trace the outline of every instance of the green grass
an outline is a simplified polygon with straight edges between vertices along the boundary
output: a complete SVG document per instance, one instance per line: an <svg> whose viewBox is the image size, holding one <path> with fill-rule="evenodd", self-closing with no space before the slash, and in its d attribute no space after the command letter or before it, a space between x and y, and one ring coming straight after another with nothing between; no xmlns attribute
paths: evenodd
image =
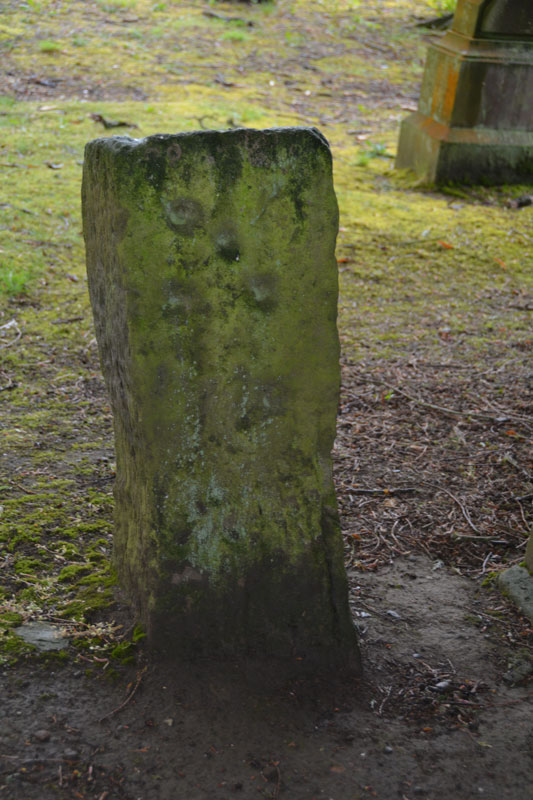
<svg viewBox="0 0 533 800"><path fill-rule="evenodd" d="M241 31L231 30L224 33L221 38L223 40L235 42L239 43L247 41L250 37L245 33Z"/></svg>
<svg viewBox="0 0 533 800"><path fill-rule="evenodd" d="M456 11L455 10L457 4L457 0L428 0L428 3L433 10L440 14L452 13Z"/></svg>
<svg viewBox="0 0 533 800"><path fill-rule="evenodd" d="M53 41L46 40L39 43L39 50L44 53L56 53L60 51L62 47L58 43Z"/></svg>
<svg viewBox="0 0 533 800"><path fill-rule="evenodd" d="M129 11L136 8L137 4L136 0L95 0L101 8L108 13L116 13L124 10Z"/></svg>

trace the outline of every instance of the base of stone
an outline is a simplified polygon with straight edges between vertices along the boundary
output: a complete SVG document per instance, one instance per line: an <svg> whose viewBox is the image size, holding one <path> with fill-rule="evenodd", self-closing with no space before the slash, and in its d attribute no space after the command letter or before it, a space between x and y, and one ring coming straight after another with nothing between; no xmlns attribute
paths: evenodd
<svg viewBox="0 0 533 800"><path fill-rule="evenodd" d="M396 168L411 168L425 182L438 184L455 183L491 185L533 183L533 134L528 131L514 131L479 128L450 128L416 111L402 122L396 161Z"/></svg>
<svg viewBox="0 0 533 800"><path fill-rule="evenodd" d="M526 568L515 565L500 574L498 581L501 589L519 608L522 613L533 623L533 576Z"/></svg>

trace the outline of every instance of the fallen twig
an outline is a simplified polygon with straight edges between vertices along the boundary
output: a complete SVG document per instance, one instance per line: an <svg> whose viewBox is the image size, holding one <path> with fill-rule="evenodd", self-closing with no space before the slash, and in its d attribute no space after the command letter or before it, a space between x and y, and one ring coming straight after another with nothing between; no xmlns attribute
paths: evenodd
<svg viewBox="0 0 533 800"><path fill-rule="evenodd" d="M22 337L22 333L15 319L13 319L8 322L0 326L0 330L7 330L13 328L16 330L16 336L13 340L0 345L0 349L4 349L11 346L17 342Z"/></svg>
<svg viewBox="0 0 533 800"><path fill-rule="evenodd" d="M453 13L450 13L437 17L424 20L418 23L416 23L415 27L423 27L433 29L444 29L449 27L453 19Z"/></svg>
<svg viewBox="0 0 533 800"><path fill-rule="evenodd" d="M388 687L385 688L387 689L387 693L380 705L377 712L378 716L381 716L383 711L384 706L389 699L393 688L392 685Z"/></svg>
<svg viewBox="0 0 533 800"><path fill-rule="evenodd" d="M19 484L13 481L9 480L9 483L16 488L27 494L33 495L37 495L41 494L41 492L37 492L32 490L30 490Z"/></svg>
<svg viewBox="0 0 533 800"><path fill-rule="evenodd" d="M96 113L92 113L88 116L95 122L101 123L105 129L120 127L125 127L138 128L138 124L133 123L125 121L115 121L107 119L100 114Z"/></svg>
<svg viewBox="0 0 533 800"><path fill-rule="evenodd" d="M349 492L353 494L372 495L387 495L385 496L407 493L419 492L420 490L415 487L393 488L389 489L387 488L379 489L381 488L369 489L357 489L350 486Z"/></svg>
<svg viewBox="0 0 533 800"><path fill-rule="evenodd" d="M76 316L74 317L57 319L52 321L51 324L55 325L66 324L70 324L79 321L81 321L85 318L82 316Z"/></svg>
<svg viewBox="0 0 533 800"><path fill-rule="evenodd" d="M468 524L475 533L479 535L475 537L456 535L457 538L479 538L489 540L496 538L493 536L491 537L483 536L473 523L465 507L457 497L451 492L443 487L422 481L423 485L429 486L448 495L460 508L464 518Z"/></svg>
<svg viewBox="0 0 533 800"><path fill-rule="evenodd" d="M136 683L132 690L126 699L117 707L110 712L99 719L100 723L120 712L130 702L137 691L141 683L143 676L147 670L146 665L143 669L138 672L137 679Z"/></svg>
<svg viewBox="0 0 533 800"><path fill-rule="evenodd" d="M273 796L274 798L278 798L280 793L281 785L281 776L279 767L278 762L270 761L268 765L275 768L277 775L277 781Z"/></svg>
<svg viewBox="0 0 533 800"><path fill-rule="evenodd" d="M202 12L204 16L226 22L240 22L252 28L254 25L253 21L249 20L236 16L227 16L219 14L213 11L205 10Z"/></svg>
<svg viewBox="0 0 533 800"><path fill-rule="evenodd" d="M467 416L480 418L498 422L503 422L507 420L511 417L518 418L515 414L507 414L503 411L501 416L496 416L493 414L471 410L462 411L434 404L421 400L410 395L397 387L392 387L391 392L396 392L405 397L412 402L427 408L455 416Z"/></svg>

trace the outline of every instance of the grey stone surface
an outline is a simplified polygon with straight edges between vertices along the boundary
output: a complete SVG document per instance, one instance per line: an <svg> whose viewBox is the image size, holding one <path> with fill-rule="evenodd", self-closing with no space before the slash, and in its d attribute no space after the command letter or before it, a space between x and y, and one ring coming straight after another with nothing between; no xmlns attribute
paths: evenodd
<svg viewBox="0 0 533 800"><path fill-rule="evenodd" d="M64 636L60 629L56 626L51 625L47 623L35 621L31 621L13 629L15 633L26 642L33 645L38 649L42 651L58 650L65 649L68 645L68 638Z"/></svg>
<svg viewBox="0 0 533 800"><path fill-rule="evenodd" d="M258 654L292 659L357 664L357 645L349 611L331 463L340 377L337 328L337 267L334 253L338 219L329 146L315 128L256 130L248 129L154 136L143 140L115 137L93 141L86 148L83 188L83 209L89 286L102 365L114 416L117 464L114 558L119 576L156 646L184 655Z"/></svg>
<svg viewBox="0 0 533 800"><path fill-rule="evenodd" d="M508 595L520 609L522 613L526 616L533 622L533 577L527 569L516 565L501 573L498 579L500 587L506 595Z"/></svg>

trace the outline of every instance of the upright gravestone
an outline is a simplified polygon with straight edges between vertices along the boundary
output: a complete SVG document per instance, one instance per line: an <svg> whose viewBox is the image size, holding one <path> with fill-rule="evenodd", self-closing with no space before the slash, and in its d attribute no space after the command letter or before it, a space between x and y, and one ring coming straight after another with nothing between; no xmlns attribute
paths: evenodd
<svg viewBox="0 0 533 800"><path fill-rule="evenodd" d="M533 179L533 0L458 0L451 30L429 47L418 109L401 124L396 166L412 168L427 182L502 183L527 183Z"/></svg>
<svg viewBox="0 0 533 800"><path fill-rule="evenodd" d="M241 130L153 136L139 141L121 136L93 141L86 148L83 185L83 213L89 286L102 365L114 416L117 465L114 557L118 574L156 646L184 656L257 654L358 669L358 648L350 614L331 463L339 385L339 350L336 326L337 272L334 252L338 221L329 146L316 129Z"/></svg>

